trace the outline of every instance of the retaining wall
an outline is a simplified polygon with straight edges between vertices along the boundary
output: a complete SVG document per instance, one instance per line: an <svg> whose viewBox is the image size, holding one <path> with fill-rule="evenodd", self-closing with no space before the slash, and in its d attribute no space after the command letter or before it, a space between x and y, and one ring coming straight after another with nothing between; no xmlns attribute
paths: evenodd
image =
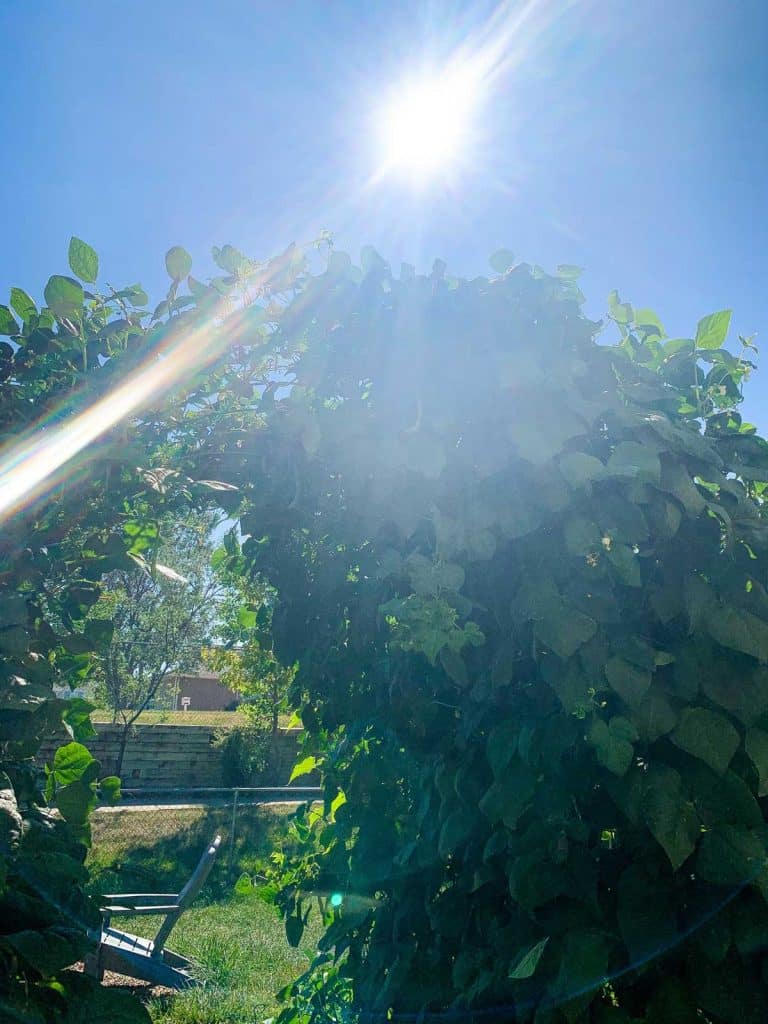
<svg viewBox="0 0 768 1024"><path fill-rule="evenodd" d="M216 787L222 785L221 752L213 745L218 729L208 726L148 724L133 726L126 747L121 776L123 787L137 789L157 787ZM97 735L86 741L86 746L101 763L100 776L115 775L121 730L110 724L96 724ZM277 754L274 777L262 783L268 785L287 785L296 756L299 729L280 730L277 743ZM40 750L39 761L51 763L56 747L67 740L63 737L48 742ZM296 783L307 785L307 779L303 778Z"/></svg>

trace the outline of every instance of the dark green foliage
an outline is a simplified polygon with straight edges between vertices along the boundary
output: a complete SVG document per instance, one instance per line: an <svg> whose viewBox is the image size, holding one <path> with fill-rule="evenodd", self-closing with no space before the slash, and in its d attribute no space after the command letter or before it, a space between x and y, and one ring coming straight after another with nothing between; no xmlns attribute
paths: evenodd
<svg viewBox="0 0 768 1024"><path fill-rule="evenodd" d="M224 416L209 447L244 500L242 559L278 590L273 625L277 657L300 666L293 689L306 729L305 754L323 767L327 814L299 816L305 855L279 865L288 937L297 942L314 892L323 900L328 926L315 972L292 990L283 1021L321 1021L341 982L363 1020L460 1012L461 1020L676 1021L755 1019L753 995L762 986L761 942L731 938L737 920L767 917L766 828L762 799L768 767L768 536L761 506L768 472L768 446L734 410L751 363L723 348L730 314L717 313L700 321L695 340L668 340L656 315L610 297L619 343L596 343L599 326L581 314L576 268L562 266L554 277L497 252L492 280L452 281L438 262L429 276L395 276L371 249L361 271L335 253L325 274L301 280L301 295L281 309L269 339L273 375L251 399L260 424L232 460L240 433Z"/></svg>
<svg viewBox="0 0 768 1024"><path fill-rule="evenodd" d="M169 486L161 496L140 467L150 465L156 437L151 424L119 424L47 482L47 491L29 493L15 506L4 509L0 547L0 996L0 1016L4 1021L147 1020L138 1002L100 990L90 979L61 972L87 951L86 929L99 919L86 893L87 873L83 866L90 840L88 816L97 799L114 800L119 796L119 779L99 777L99 765L80 742L93 735L87 702L59 700L52 687L82 685L91 675L95 657L110 640L109 622L89 622L105 574L136 569L136 561L149 553L159 505L173 502L178 491ZM136 288L106 296L88 293L72 277L52 276L43 290L47 307L39 310L23 289L13 288L9 302L20 324L5 306L0 308L0 329L11 335L11 344L0 345L0 427L7 487L29 440L40 445L39 461L51 450L44 442L64 430L146 354L153 342L130 307L140 297ZM91 285L99 268L95 253L85 243L73 238L69 254L72 271ZM31 761L42 742L55 734L64 742L46 776Z"/></svg>
<svg viewBox="0 0 768 1024"><path fill-rule="evenodd" d="M325 807L301 809L293 823L304 852L274 858L274 879L290 942L299 943L316 894L327 926L317 963L286 995L283 1023L457 1016L461 1020L754 1022L761 1021L768 885L764 799L768 788L768 536L763 512L768 446L734 410L750 368L748 339L737 357L726 349L727 311L700 320L694 339L668 339L656 314L609 296L619 343L597 344L597 326L581 314L576 267L561 266L554 277L497 252L493 280L453 281L440 260L426 277L405 266L399 279L370 247L357 268L340 253L313 277L298 246L261 265L226 246L213 254L224 275L204 284L188 277L192 260L178 246L167 254L171 287L146 328L139 286L94 299L71 277L52 277L42 312L17 288L0 317L14 344L0 345L6 381L0 423L11 434L44 412L67 417L168 342L205 327L199 372L98 452L87 477L19 515L2 540L4 594L0 611L4 745L2 946L9 968L2 997L53 1018L70 978L52 989L46 977L79 951L86 911L81 870L96 771L75 749L61 755L47 786L65 816L54 825L27 759L63 715L50 684L87 676L90 654L109 639L84 626L104 572L153 556L157 504L214 501L240 521L244 543L225 551L229 569L265 581L277 594L270 621L278 664L299 666L292 688L306 730L302 764L324 771ZM96 270L86 247L73 246L71 267L84 281ZM45 943L16 935L17 905L34 916L22 931L45 931ZM57 866L37 885L35 858L54 852ZM248 608L239 625L260 635L263 626ZM84 727L82 707L67 715L71 729Z"/></svg>
<svg viewBox="0 0 768 1024"><path fill-rule="evenodd" d="M113 638L114 626L107 615L92 615L107 577L154 570L160 541L158 523L219 507L233 512L239 502L236 488L213 470L230 468L213 458L202 443L211 422L254 419L242 399L254 393L245 376L268 373L260 353L251 367L238 345L264 340L266 313L258 307L224 333L209 317L230 309L226 297L235 285L245 292L260 268L228 248L220 252L221 263L236 264L232 279L209 289L189 280L191 295L177 293L192 261L180 246L168 251L166 262L172 281L167 298L150 317L143 309L149 298L138 284L104 294L94 286L99 260L91 246L74 237L69 248L69 267L80 280L56 274L45 284L43 309L20 287L11 290L10 306L0 306L0 332L12 340L0 343L0 467L4 488L16 479L30 445L37 465L56 449L54 441L79 439L78 416L130 379L135 391L134 416L110 425L105 418L101 435L61 468L52 465L41 489L25 491L14 506L3 505L0 558L0 1016L3 1020L48 1021L147 1020L139 1003L102 991L88 979L61 972L85 953L87 928L98 920L83 866L91 839L88 816L97 799L116 800L120 780L99 777L99 764L77 743L62 747L46 776L32 761L42 742L54 735L85 742L92 733L87 702L56 698L54 684L78 686L89 680ZM199 374L190 359L171 389L147 397L131 374L148 369L145 380L168 364L166 356L191 336L198 339ZM303 270L303 256L291 252L267 265L270 278L291 289Z"/></svg>

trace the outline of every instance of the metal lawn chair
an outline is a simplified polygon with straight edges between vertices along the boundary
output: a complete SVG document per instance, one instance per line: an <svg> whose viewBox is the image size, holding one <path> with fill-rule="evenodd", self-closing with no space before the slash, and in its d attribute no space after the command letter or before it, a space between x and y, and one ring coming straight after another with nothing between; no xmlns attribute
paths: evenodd
<svg viewBox="0 0 768 1024"><path fill-rule="evenodd" d="M195 979L190 970L192 962L164 946L175 924L199 893L206 880L221 845L221 836L217 835L206 849L188 882L179 893L148 894L144 893L112 894L103 896L101 931L91 936L97 940L97 950L86 959L86 971L101 981L105 970L111 971L159 985L175 988L182 988L195 984ZM153 940L130 934L111 927L112 916L121 915L162 915L164 919Z"/></svg>

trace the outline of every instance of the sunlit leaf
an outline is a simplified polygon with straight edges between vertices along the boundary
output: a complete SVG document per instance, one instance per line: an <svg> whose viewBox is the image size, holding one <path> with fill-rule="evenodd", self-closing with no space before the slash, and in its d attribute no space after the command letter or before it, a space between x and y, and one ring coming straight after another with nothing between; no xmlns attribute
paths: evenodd
<svg viewBox="0 0 768 1024"><path fill-rule="evenodd" d="M95 283L97 279L99 266L98 257L93 248L79 238L74 236L70 239L68 259L70 268L75 276L88 283Z"/></svg>

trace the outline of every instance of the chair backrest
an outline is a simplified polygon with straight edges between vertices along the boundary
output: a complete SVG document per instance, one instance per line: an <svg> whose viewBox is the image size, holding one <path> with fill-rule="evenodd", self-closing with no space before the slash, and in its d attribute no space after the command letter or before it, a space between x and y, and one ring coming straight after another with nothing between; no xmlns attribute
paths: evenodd
<svg viewBox="0 0 768 1024"><path fill-rule="evenodd" d="M220 835L216 835L213 840L203 853L192 875L178 896L178 907L182 910L191 904L202 888L213 866L214 861L221 845L222 839Z"/></svg>
<svg viewBox="0 0 768 1024"><path fill-rule="evenodd" d="M178 895L176 908L167 913L153 941L152 958L161 958L164 946L176 922L187 907L191 904L202 888L209 874L222 842L220 835L216 835L211 843L204 852L190 879Z"/></svg>

